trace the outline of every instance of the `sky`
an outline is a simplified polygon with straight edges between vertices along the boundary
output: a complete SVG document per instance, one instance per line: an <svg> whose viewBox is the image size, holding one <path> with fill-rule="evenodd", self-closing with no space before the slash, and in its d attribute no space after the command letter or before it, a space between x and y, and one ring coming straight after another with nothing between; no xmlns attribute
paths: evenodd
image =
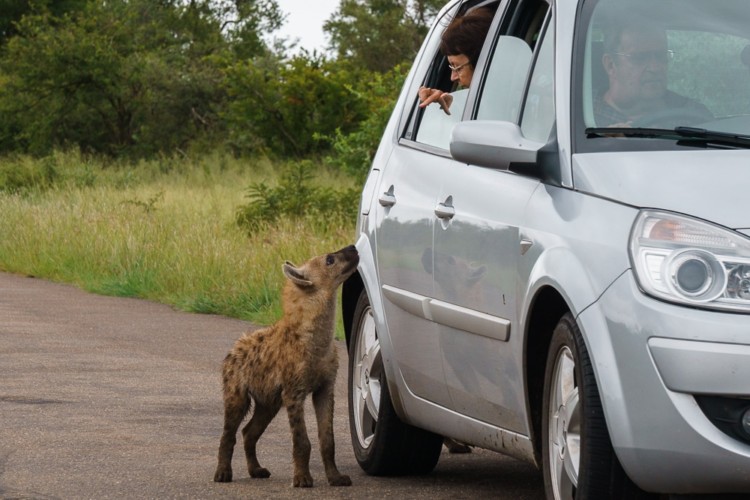
<svg viewBox="0 0 750 500"><path fill-rule="evenodd" d="M277 0L280 9L287 14L286 23L275 35L292 39L299 38L299 48L304 48L311 52L316 49L321 53L328 43L322 28L325 21L329 19L332 13L338 9L340 0Z"/></svg>

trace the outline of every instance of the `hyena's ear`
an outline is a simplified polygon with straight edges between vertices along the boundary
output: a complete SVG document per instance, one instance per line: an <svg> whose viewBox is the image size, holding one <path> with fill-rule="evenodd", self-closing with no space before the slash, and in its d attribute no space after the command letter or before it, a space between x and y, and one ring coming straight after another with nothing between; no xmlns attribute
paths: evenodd
<svg viewBox="0 0 750 500"><path fill-rule="evenodd" d="M293 282L299 286L304 287L308 287L314 285L305 275L303 271L297 268L291 263L292 262L287 261L283 264L282 269L286 277Z"/></svg>

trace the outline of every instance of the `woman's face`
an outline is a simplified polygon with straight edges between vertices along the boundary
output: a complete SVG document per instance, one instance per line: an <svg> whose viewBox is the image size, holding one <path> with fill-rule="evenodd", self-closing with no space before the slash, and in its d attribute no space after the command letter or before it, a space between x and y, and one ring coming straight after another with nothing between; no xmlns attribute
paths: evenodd
<svg viewBox="0 0 750 500"><path fill-rule="evenodd" d="M469 62L469 58L463 54L451 55L447 56L448 61L451 68L451 81L457 81L463 87L469 87L470 85L474 70L473 65Z"/></svg>

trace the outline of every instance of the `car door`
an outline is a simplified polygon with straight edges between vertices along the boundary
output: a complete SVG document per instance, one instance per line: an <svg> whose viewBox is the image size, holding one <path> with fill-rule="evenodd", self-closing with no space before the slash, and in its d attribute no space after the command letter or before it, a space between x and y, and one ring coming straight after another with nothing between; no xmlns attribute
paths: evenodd
<svg viewBox="0 0 750 500"><path fill-rule="evenodd" d="M538 178L456 162L444 172L446 178L438 200L450 208L435 226L433 272L435 284L435 301L431 304L433 320L438 323L446 380L453 409L462 414L521 433L526 433L523 367L522 363L523 339L518 327L518 305L517 264L527 243L520 236L527 202L540 183ZM554 106L552 102L553 39L550 20L552 11L545 1L520 2L516 11L505 14L512 17L497 40L489 61L477 107L477 118L519 122L523 133L542 142L547 142L554 118Z"/></svg>
<svg viewBox="0 0 750 500"><path fill-rule="evenodd" d="M436 324L425 317L423 304L433 296L433 277L424 264L431 259L433 228L435 221L434 210L441 186L440 173L444 159L436 158L425 160L425 154L407 147L392 153L388 166L382 174L376 213L377 258L385 315L396 361L406 384L415 395L443 405L449 401L443 373L442 358Z"/></svg>
<svg viewBox="0 0 750 500"><path fill-rule="evenodd" d="M451 124L460 119L461 113L457 111L448 116L435 104L426 109L419 108L417 92L419 85L437 85L439 77L446 83L440 68L447 64L438 50L442 30L435 29L426 43L422 60L416 69L418 77L403 117L404 125L380 178L375 215L377 246L377 261L385 314L396 364L409 390L419 397L447 407L450 401L443 373L442 352L440 348L437 326L425 313L425 305L433 296L433 279L431 266L435 210L442 186L444 171L452 163L448 151L448 140ZM455 14L454 10L446 13L446 20ZM447 21L436 25L448 25Z"/></svg>

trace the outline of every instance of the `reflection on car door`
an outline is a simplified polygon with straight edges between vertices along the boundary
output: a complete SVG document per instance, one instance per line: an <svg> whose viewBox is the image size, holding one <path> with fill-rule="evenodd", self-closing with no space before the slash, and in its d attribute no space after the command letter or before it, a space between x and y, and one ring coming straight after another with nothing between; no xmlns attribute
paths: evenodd
<svg viewBox="0 0 750 500"><path fill-rule="evenodd" d="M411 391L418 396L443 405L449 401L443 373L442 360L436 324L425 317L424 305L433 295L432 276L424 264L431 259L435 204L440 191L442 173L447 159L427 154L411 148L396 147L383 174L379 190L379 204L376 210L378 265L384 298L384 306L395 356L405 382Z"/></svg>
<svg viewBox="0 0 750 500"><path fill-rule="evenodd" d="M516 323L516 267L520 252L519 227L523 219L523 208L539 182L510 173L464 165L454 165L445 183L440 198L450 200L455 213L450 221L441 221L435 228L434 257L435 298L445 304L445 317L432 316L438 321L445 366L445 373L453 408L463 414L519 432L525 430L520 418L525 408L522 373L520 336L511 331L511 325Z"/></svg>

